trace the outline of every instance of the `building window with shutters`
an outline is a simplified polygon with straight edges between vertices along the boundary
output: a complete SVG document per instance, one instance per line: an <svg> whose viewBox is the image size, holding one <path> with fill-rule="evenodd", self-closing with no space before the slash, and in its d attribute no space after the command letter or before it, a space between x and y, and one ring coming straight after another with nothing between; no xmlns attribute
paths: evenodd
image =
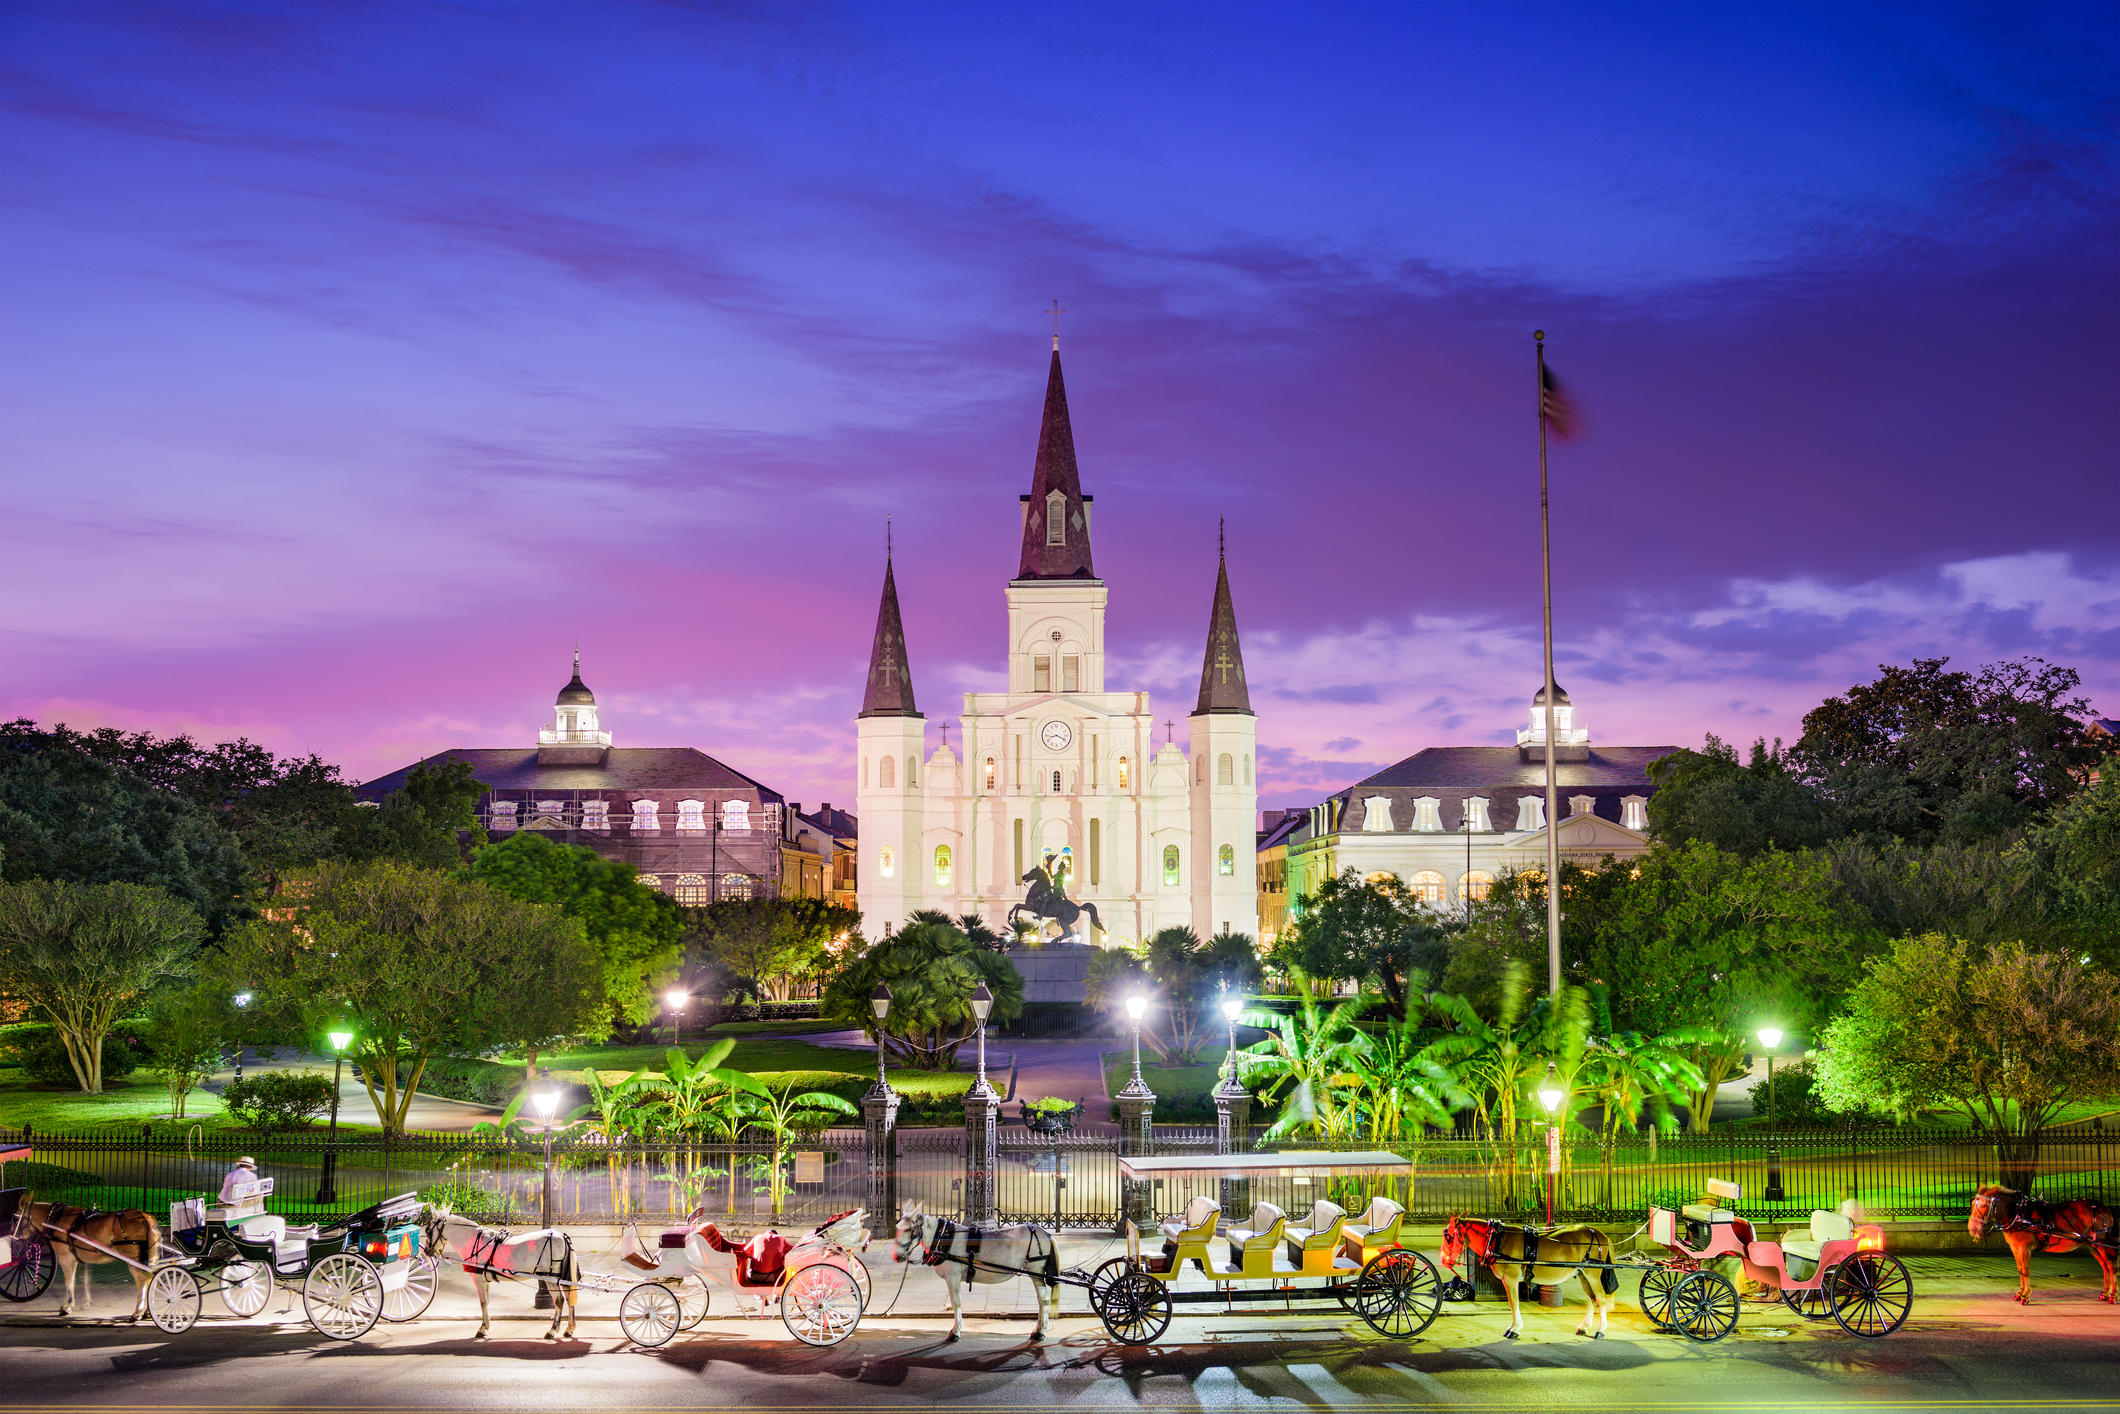
<svg viewBox="0 0 2120 1414"><path fill-rule="evenodd" d="M1079 691L1079 657L1075 655L1062 655L1062 692L1073 693Z"/></svg>
<svg viewBox="0 0 2120 1414"><path fill-rule="evenodd" d="M1025 872L1024 865L1024 821L1017 817L1013 822L1013 876L1020 881L1021 877Z"/></svg>
<svg viewBox="0 0 2120 1414"><path fill-rule="evenodd" d="M1168 845L1163 849L1162 864L1163 882L1165 886L1177 886L1180 882L1180 853L1177 845Z"/></svg>
<svg viewBox="0 0 2120 1414"><path fill-rule="evenodd" d="M1023 788L1024 780L1023 768L1024 750L1024 739L1020 734L1014 737L1015 748L1013 760L1014 768L1012 774L1015 788L1019 790Z"/></svg>
<svg viewBox="0 0 2120 1414"><path fill-rule="evenodd" d="M1035 655L1033 661L1033 691L1042 693L1051 692L1051 660L1049 655Z"/></svg>
<svg viewBox="0 0 2120 1414"><path fill-rule="evenodd" d="M1233 846L1229 844L1223 844L1218 850L1218 873L1225 877L1233 877L1235 873L1234 852Z"/></svg>
<svg viewBox="0 0 2120 1414"><path fill-rule="evenodd" d="M940 889L949 889L952 885L952 854L948 845L937 845L934 850L933 859L935 886Z"/></svg>
<svg viewBox="0 0 2120 1414"><path fill-rule="evenodd" d="M909 789L918 789L918 762L916 756L909 756L906 765L906 784Z"/></svg>
<svg viewBox="0 0 2120 1414"><path fill-rule="evenodd" d="M1243 758L1243 784L1247 787L1253 786L1252 763L1252 756L1247 752Z"/></svg>
<svg viewBox="0 0 2120 1414"><path fill-rule="evenodd" d="M1230 786L1234 784L1234 766L1233 757L1228 753L1221 753L1217 761L1217 785L1222 786Z"/></svg>
<svg viewBox="0 0 2120 1414"><path fill-rule="evenodd" d="M895 758L888 756L879 759L878 766L878 787L887 789L895 787Z"/></svg>
<svg viewBox="0 0 2120 1414"><path fill-rule="evenodd" d="M879 876L883 878L890 878L895 876L895 852L889 845L880 849L878 853L878 868Z"/></svg>

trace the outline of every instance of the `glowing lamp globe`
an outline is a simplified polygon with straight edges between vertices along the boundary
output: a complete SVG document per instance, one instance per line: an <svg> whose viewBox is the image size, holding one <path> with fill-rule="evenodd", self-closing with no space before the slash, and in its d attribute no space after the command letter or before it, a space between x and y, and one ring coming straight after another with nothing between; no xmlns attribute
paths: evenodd
<svg viewBox="0 0 2120 1414"><path fill-rule="evenodd" d="M1757 1034L1764 1047L1770 1051L1777 1048L1784 1034L1780 1029L1770 1028L1760 1028Z"/></svg>

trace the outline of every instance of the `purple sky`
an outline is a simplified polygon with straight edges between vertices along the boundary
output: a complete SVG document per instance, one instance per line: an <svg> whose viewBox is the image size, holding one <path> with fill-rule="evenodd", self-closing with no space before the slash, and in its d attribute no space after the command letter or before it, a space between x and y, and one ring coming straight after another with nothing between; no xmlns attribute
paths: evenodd
<svg viewBox="0 0 2120 1414"><path fill-rule="evenodd" d="M0 712L318 750L360 780L438 748L531 742L574 644L620 745L698 745L798 799L852 803L852 734L891 513L916 687L930 722L955 721L961 690L999 687L1004 619L1057 295L1078 447L1111 601L1112 686L1148 685L1184 733L1210 605L1217 515L1228 516L1234 590L1260 721L1262 804L1304 803L1426 745L1508 741L1540 676L1532 327L1590 424L1553 458L1559 671L1594 739L1630 745L1793 734L1804 710L1886 662L1943 652L1963 665L2031 651L2078 668L2103 712L2120 715L2120 246L2115 226L2120 14L2114 7L1016 6L108 6L0 5L0 458L9 488Z"/></svg>

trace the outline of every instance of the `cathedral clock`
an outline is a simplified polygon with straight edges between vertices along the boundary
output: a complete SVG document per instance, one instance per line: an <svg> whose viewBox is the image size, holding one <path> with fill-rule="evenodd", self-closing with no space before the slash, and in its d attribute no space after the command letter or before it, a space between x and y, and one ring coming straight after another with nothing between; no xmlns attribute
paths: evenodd
<svg viewBox="0 0 2120 1414"><path fill-rule="evenodd" d="M1072 730L1066 722L1059 720L1052 720L1045 724L1040 733L1040 740L1050 751L1064 751L1072 743Z"/></svg>

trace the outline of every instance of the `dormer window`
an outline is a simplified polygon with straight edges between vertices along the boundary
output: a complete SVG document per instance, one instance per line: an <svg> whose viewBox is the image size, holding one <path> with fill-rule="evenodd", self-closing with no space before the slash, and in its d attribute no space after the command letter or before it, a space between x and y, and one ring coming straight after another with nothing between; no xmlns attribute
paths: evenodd
<svg viewBox="0 0 2120 1414"><path fill-rule="evenodd" d="M1538 830L1544 827L1544 797L1533 795L1520 797L1516 827L1518 831Z"/></svg>
<svg viewBox="0 0 2120 1414"><path fill-rule="evenodd" d="M705 815L706 803L698 800L684 800L677 803L677 816L676 829L682 833L705 833L707 826Z"/></svg>
<svg viewBox="0 0 2120 1414"><path fill-rule="evenodd" d="M1465 803L1465 830L1472 832L1488 832L1493 829L1489 817L1489 798L1475 796L1467 799Z"/></svg>
<svg viewBox="0 0 2120 1414"><path fill-rule="evenodd" d="M511 831L516 827L517 803L510 801L493 801L490 806L490 828L496 832Z"/></svg>
<svg viewBox="0 0 2120 1414"><path fill-rule="evenodd" d="M1441 832L1441 827L1439 812L1440 800L1434 797L1422 797L1414 800L1415 814L1412 829L1418 832ZM1438 888L1441 880L1438 876Z"/></svg>
<svg viewBox="0 0 2120 1414"><path fill-rule="evenodd" d="M1622 799L1622 815L1621 824L1625 828L1639 832L1646 832L1648 825L1646 818L1646 798L1641 796L1629 796Z"/></svg>
<svg viewBox="0 0 2120 1414"><path fill-rule="evenodd" d="M633 802L632 821L632 828L636 833L645 832L656 832L659 828L658 820L659 802L652 800L637 800Z"/></svg>
<svg viewBox="0 0 2120 1414"><path fill-rule="evenodd" d="M1585 816L1595 814L1596 798L1589 796L1580 795L1569 797L1569 817Z"/></svg>
<svg viewBox="0 0 2120 1414"><path fill-rule="evenodd" d="M593 831L605 831L609 829L608 816L608 802L603 800L584 800L582 804L582 829Z"/></svg>
<svg viewBox="0 0 2120 1414"><path fill-rule="evenodd" d="M1056 490L1048 494L1046 509L1046 544L1050 546L1061 546L1066 544L1066 497L1062 491Z"/></svg>
<svg viewBox="0 0 2120 1414"><path fill-rule="evenodd" d="M729 800L721 804L722 826L724 833L748 833L750 829L748 814L748 802L737 800Z"/></svg>
<svg viewBox="0 0 2120 1414"><path fill-rule="evenodd" d="M1364 832L1389 832L1393 830L1390 797L1373 796L1364 799Z"/></svg>

